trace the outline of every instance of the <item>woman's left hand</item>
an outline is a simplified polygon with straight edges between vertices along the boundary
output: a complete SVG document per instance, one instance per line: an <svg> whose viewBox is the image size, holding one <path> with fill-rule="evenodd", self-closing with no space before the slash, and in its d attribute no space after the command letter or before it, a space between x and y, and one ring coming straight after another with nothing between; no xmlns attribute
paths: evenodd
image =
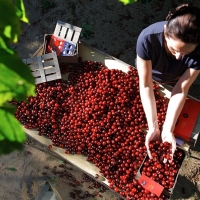
<svg viewBox="0 0 200 200"><path fill-rule="evenodd" d="M161 134L161 138L163 143L166 142L170 143L171 145L172 154L171 155L171 162L173 160L173 156L176 149L176 140L173 133L165 130L163 130Z"/></svg>

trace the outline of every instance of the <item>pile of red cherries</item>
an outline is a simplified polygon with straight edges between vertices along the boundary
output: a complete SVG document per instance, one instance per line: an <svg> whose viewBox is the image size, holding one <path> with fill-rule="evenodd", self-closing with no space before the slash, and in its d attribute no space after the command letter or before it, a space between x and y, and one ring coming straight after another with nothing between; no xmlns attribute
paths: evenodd
<svg viewBox="0 0 200 200"><path fill-rule="evenodd" d="M147 176L164 187L164 188L169 189L173 188L178 172L180 168L185 155L183 150L179 148L177 148L173 156L173 160L171 160L171 146L172 145L167 142L162 143L159 141L155 141L150 143L150 149L153 159L146 158L141 168L141 173Z"/></svg>
<svg viewBox="0 0 200 200"><path fill-rule="evenodd" d="M135 181L135 176L146 155L145 138L145 130L147 130L147 124L139 93L139 80L137 70L130 66L128 73L115 69L108 70L101 62L86 61L75 64L68 64L60 67L62 73L68 80L57 80L36 85L36 97L31 97L27 98L27 102L18 102L12 101L12 104L17 105L16 118L28 129L37 129L40 135L49 138L52 142L52 146L56 146L65 149L65 154L82 154L87 156L87 160L93 163L98 167L101 174L106 178L113 189L124 197L133 199L152 198L156 199L155 195L144 192L140 185ZM153 84L158 113L158 121L160 128L164 122L168 99L160 95L157 84ZM136 186L140 188L135 190ZM167 169L171 169L169 165Z"/></svg>

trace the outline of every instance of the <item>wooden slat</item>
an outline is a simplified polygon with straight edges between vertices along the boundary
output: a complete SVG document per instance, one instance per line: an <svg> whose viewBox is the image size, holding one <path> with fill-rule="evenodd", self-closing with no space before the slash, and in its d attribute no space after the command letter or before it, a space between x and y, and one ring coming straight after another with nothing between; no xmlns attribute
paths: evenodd
<svg viewBox="0 0 200 200"><path fill-rule="evenodd" d="M39 69L42 81L42 82L46 82L46 79L43 66L42 60L41 56L38 56L37 59L38 59Z"/></svg>
<svg viewBox="0 0 200 200"><path fill-rule="evenodd" d="M80 33L75 31L74 33L73 40L72 39L73 43L77 43L78 39L79 39Z"/></svg>
<svg viewBox="0 0 200 200"><path fill-rule="evenodd" d="M39 70L37 71L32 72L32 75L35 77L41 77L40 72Z"/></svg>
<svg viewBox="0 0 200 200"><path fill-rule="evenodd" d="M72 42L72 39L74 32L72 29L69 29L65 39L70 42Z"/></svg>
<svg viewBox="0 0 200 200"><path fill-rule="evenodd" d="M34 71L38 69L39 68L38 63L32 63L27 65L30 67L31 71Z"/></svg>
<svg viewBox="0 0 200 200"><path fill-rule="evenodd" d="M49 59L53 59L57 58L57 56L55 52L50 53L46 54L45 54L41 56L42 60L44 61Z"/></svg>
<svg viewBox="0 0 200 200"><path fill-rule="evenodd" d="M54 66L55 64L54 60L47 60L49 61L45 61L43 64L43 67Z"/></svg>
<svg viewBox="0 0 200 200"><path fill-rule="evenodd" d="M39 84L43 82L42 81L41 77L35 79L35 84Z"/></svg>
<svg viewBox="0 0 200 200"><path fill-rule="evenodd" d="M57 24L54 31L54 35L60 36L61 28L61 27L57 22Z"/></svg>
<svg viewBox="0 0 200 200"><path fill-rule="evenodd" d="M57 75L55 74L50 75L46 76L47 83L49 81L51 81L57 79Z"/></svg>
<svg viewBox="0 0 200 200"><path fill-rule="evenodd" d="M68 28L67 28L63 26L62 25L62 29L59 37L64 38L65 38L67 31L68 33Z"/></svg>
<svg viewBox="0 0 200 200"><path fill-rule="evenodd" d="M54 73L56 73L56 71L55 67L53 67L46 69L45 72L46 75Z"/></svg>
<svg viewBox="0 0 200 200"><path fill-rule="evenodd" d="M37 63L38 62L37 57L30 57L32 58L22 59L25 60L26 64L29 65L27 64Z"/></svg>
<svg viewBox="0 0 200 200"><path fill-rule="evenodd" d="M57 75L56 74L52 74L47 76L46 77L46 82L56 80L57 79ZM43 82L41 77L37 77L39 78L36 78L36 84L42 83Z"/></svg>

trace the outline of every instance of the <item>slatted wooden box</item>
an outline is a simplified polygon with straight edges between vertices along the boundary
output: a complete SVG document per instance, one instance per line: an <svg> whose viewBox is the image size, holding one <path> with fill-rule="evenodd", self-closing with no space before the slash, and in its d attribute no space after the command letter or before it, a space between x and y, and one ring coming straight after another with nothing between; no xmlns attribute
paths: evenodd
<svg viewBox="0 0 200 200"><path fill-rule="evenodd" d="M182 147L178 145L176 149L180 152L182 152L182 157L180 161L179 159L180 168L179 168L174 180L174 186L172 188L168 189L164 188L163 191L159 188L159 185L161 185L157 182L152 180L152 182L146 183L146 187L143 187L147 190L151 192L151 188L152 190L153 188L155 193L155 188L157 193L160 189L161 194L164 194L167 199L170 199L174 191L177 181L179 174L182 168L182 164L184 160L187 157L189 149L183 145ZM147 181L143 179L142 174L142 169L145 165L144 166L145 160L146 162L149 158L147 154L139 168L135 178L141 183L144 180L145 183ZM147 185L150 186L148 189ZM151 172L151 176L152 174L154 172ZM159 171L159 169L156 170ZM146 176L148 177L147 174ZM159 174L158 172L157 174Z"/></svg>
<svg viewBox="0 0 200 200"><path fill-rule="evenodd" d="M49 43L52 35L54 35L70 43L75 45L75 49L73 53L73 55L67 56L57 56L58 58L58 62L61 63L78 63L78 43L80 34L82 30L82 28L76 26L60 21L57 22L57 23L53 34L45 34L44 38L43 49L43 54L46 54L47 46Z"/></svg>
<svg viewBox="0 0 200 200"><path fill-rule="evenodd" d="M32 73L35 78L35 83L37 84L54 80L61 79L61 74L58 62L57 56L55 52L53 52L51 53L37 56L26 59L23 59L23 62L30 67Z"/></svg>

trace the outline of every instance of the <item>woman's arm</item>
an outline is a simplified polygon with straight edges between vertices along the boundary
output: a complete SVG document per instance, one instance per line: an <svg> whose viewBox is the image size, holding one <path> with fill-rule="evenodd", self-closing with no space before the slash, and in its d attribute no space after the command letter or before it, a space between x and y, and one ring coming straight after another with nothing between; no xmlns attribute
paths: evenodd
<svg viewBox="0 0 200 200"><path fill-rule="evenodd" d="M145 144L147 148L147 152L150 158L152 158L149 148L149 142L151 141L160 139L160 132L157 119L157 111L155 98L153 89L152 72L152 64L150 60L144 60L137 56L137 68L139 77L139 81L140 93L142 103L147 120L149 130L146 136L146 139Z"/></svg>
<svg viewBox="0 0 200 200"><path fill-rule="evenodd" d="M165 121L163 126L162 137L162 141L164 142L166 141L172 144L172 152L173 154L176 148L176 143L173 134L174 128L181 111L183 107L190 87L200 73L200 70L194 70L190 68L186 70L174 87L172 91L171 97L169 102Z"/></svg>

